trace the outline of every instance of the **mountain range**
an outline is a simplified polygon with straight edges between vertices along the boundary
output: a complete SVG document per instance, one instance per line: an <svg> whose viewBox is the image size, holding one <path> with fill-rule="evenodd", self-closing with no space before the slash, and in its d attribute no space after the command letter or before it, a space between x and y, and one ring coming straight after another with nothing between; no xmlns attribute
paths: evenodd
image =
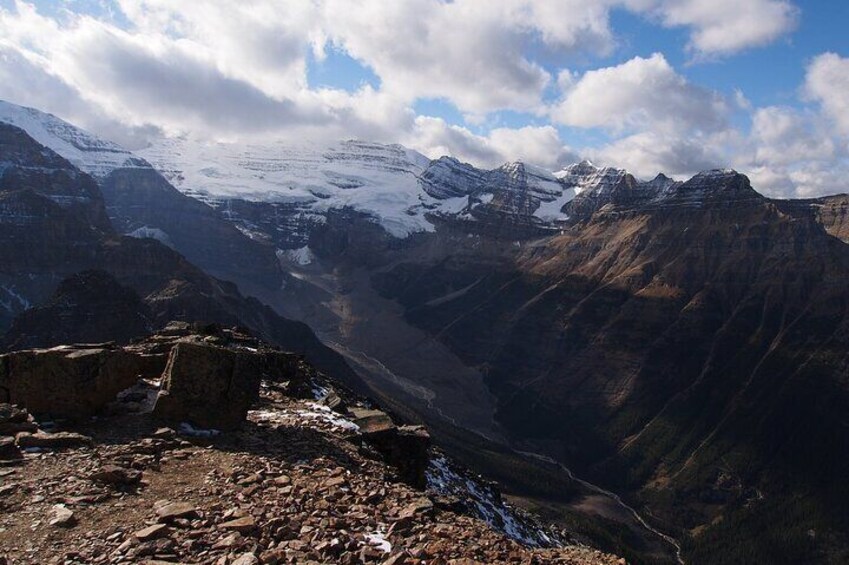
<svg viewBox="0 0 849 565"><path fill-rule="evenodd" d="M622 170L581 162L554 173L519 161L486 171L446 156L432 161L405 147L354 141L317 145L207 143L188 138L160 139L134 154L37 110L0 103L0 255L0 328L10 349L72 341L127 340L173 318L245 324L273 343L307 354L320 367L443 430L445 448L511 483L518 496L545 506L555 519L572 519L577 508L614 529L625 520L610 508L637 510L652 531L674 540L663 555L624 539L614 549L635 562L673 561L675 546L686 563L839 563L849 559L849 488L849 244L849 198L844 195L805 200L774 200L759 194L744 175L732 170L706 171L682 182L661 175L645 182ZM533 477L510 475L496 445L532 461L551 460L600 487L591 493L541 499Z"/></svg>

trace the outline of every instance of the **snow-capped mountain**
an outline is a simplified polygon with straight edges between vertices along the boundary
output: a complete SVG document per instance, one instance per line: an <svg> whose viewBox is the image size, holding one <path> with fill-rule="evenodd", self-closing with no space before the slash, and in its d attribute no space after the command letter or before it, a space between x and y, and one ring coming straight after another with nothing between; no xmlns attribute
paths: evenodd
<svg viewBox="0 0 849 565"><path fill-rule="evenodd" d="M102 183L113 171L131 169L160 172L179 192L211 205L248 237L287 248L300 248L308 239L312 228L325 222L328 211L346 209L365 214L392 236L400 239L415 233L432 232L440 222L452 220L474 230L491 228L494 221L499 231L512 237L522 233L536 234L559 227L572 216L584 218L608 204L646 205L675 197L678 205L698 205L705 196L697 187L703 175L721 176L729 171L715 171L701 174L685 184L661 175L650 181L640 181L623 169L595 166L587 160L554 172L517 161L486 171L448 156L434 160L406 147L351 140L328 144L275 142L256 144L208 142L185 137L153 139L148 147L134 153L74 126L50 114L0 101L0 121L15 125ZM146 234L158 226L133 224L130 232ZM274 226L269 226L268 214L274 215Z"/></svg>
<svg viewBox="0 0 849 565"><path fill-rule="evenodd" d="M399 145L387 145L357 141L344 141L327 145L277 142L250 144L205 142L184 137L154 139L148 147L135 153L74 126L50 114L0 101L0 120L20 127L37 140L101 182L115 170L156 168L177 190L221 209L232 210L231 201L271 203L286 210L287 222L296 231L322 222L330 209L350 209L368 215L392 236L402 238L414 233L434 231L437 219L455 218L474 222L494 215L520 215L526 223L541 226L566 219L561 208L575 196L574 188L548 171L522 163L510 163L489 172L447 157L432 161L419 153ZM244 233L253 235L250 223L239 217L231 217Z"/></svg>
<svg viewBox="0 0 849 565"><path fill-rule="evenodd" d="M432 226L424 217L426 211L444 206L448 208L463 206L458 198L442 200L432 197L420 189L418 179L430 162L423 155L398 145L384 145L354 141L347 141L324 146L313 144L294 145L277 142L261 145L253 144L211 143L180 138L159 139L139 153L151 162L178 190L202 200L213 203L236 199L289 205L300 214L314 221L321 221L321 216L330 209L347 207L371 215L392 235L403 237L415 232L433 230Z"/></svg>
<svg viewBox="0 0 849 565"><path fill-rule="evenodd" d="M158 139L139 153L159 170L182 192L217 205L229 200L263 201L287 206L292 212L318 222L329 209L349 208L373 217L387 232L397 237L434 230L433 216L470 218L474 208L491 206L510 211L534 214L542 221L563 220L560 209L575 193L548 171L521 163L510 163L491 171L482 170L447 156L431 162L421 154L401 146L354 141L346 141L324 146L313 144L292 145L279 142L262 145L200 142L182 138Z"/></svg>
<svg viewBox="0 0 849 565"><path fill-rule="evenodd" d="M34 109L16 105L0 100L0 122L8 123L23 129L31 137L71 162L75 166L97 179L103 178L112 171L119 168L150 168L149 164L142 159L111 141L104 140L82 129L72 125L52 115Z"/></svg>

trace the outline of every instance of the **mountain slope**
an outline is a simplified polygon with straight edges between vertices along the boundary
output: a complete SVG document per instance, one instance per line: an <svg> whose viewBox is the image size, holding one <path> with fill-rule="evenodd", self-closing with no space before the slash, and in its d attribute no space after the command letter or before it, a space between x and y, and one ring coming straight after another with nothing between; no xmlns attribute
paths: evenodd
<svg viewBox="0 0 849 565"><path fill-rule="evenodd" d="M561 235L534 242L507 256L477 257L467 252L463 261L420 263L396 261L373 278L381 292L402 302L406 319L451 348L471 366L486 368L487 382L498 400L498 420L519 444L552 453L579 470L646 503L667 529L678 528L696 556L720 563L717 547L724 547L731 563L749 557L766 562L828 561L848 546L839 533L849 519L845 511L848 493L840 477L849 472L849 434L844 416L849 405L849 285L849 246L829 235L811 214L790 214L752 190L745 176L719 171L648 191L624 178L604 193L582 192L566 209L574 224ZM760 520L776 511L795 517L796 525L782 525L783 543L741 527L741 520ZM455 299L435 301L448 286L484 276ZM752 536L746 543L728 544L743 531ZM812 528L824 536L814 540L805 533Z"/></svg>
<svg viewBox="0 0 849 565"><path fill-rule="evenodd" d="M17 127L25 131L40 144L50 148L80 169L96 179L102 178L115 169L138 168L151 168L147 162L112 142L101 139L54 116L35 109L20 106L0 100L0 121Z"/></svg>
<svg viewBox="0 0 849 565"><path fill-rule="evenodd" d="M95 269L107 272L119 284L134 291L150 310L151 323L157 327L173 319L203 320L231 325L245 325L270 342L307 356L322 370L330 371L353 386L362 388L361 383L340 356L322 345L306 325L282 318L255 299L243 297L233 284L210 277L173 250L150 238L140 239L117 236L108 225L103 200L95 182L64 159L35 141L19 128L0 123L0 243L0 331L5 333L13 324L13 319L29 308L46 302L63 280L83 271ZM54 345L54 333L57 328L75 329L61 320L73 312L79 315L81 308L89 308L94 316L108 316L113 305L101 296L76 293L78 299L88 297L91 301L84 306L73 301L63 308L55 296L51 307L41 308L37 315L25 314L16 327L26 327L26 342L31 345ZM60 341L86 339L89 328L77 327L77 334L55 334ZM126 329L140 326L134 317L126 320ZM9 337L13 343L23 336L17 333Z"/></svg>
<svg viewBox="0 0 849 565"><path fill-rule="evenodd" d="M19 127L41 144L48 147L93 178L99 186L109 219L119 233L137 237L152 237L177 250L191 261L215 276L235 282L246 282L264 288L278 288L282 276L273 247L264 242L252 240L210 207L183 195L172 186L143 159L108 141L101 139L50 114L0 101L0 123L7 123Z"/></svg>

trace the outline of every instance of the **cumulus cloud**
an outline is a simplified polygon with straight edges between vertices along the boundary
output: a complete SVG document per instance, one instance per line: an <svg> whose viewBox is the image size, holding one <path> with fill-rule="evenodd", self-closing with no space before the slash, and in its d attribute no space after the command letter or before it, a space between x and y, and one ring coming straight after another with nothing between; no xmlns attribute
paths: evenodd
<svg viewBox="0 0 849 565"><path fill-rule="evenodd" d="M572 127L600 129L613 136L613 140L600 146L583 150L594 160L602 164L626 168L639 177L650 178L661 172L671 175L685 176L727 164L727 155L723 150L736 135L730 125L731 112L740 104L734 99L690 83L671 66L662 54L656 53L647 58L635 57L619 65L587 71L583 75L561 72L558 83L563 90L562 99L550 110L553 121Z"/></svg>
<svg viewBox="0 0 849 565"><path fill-rule="evenodd" d="M73 123L92 131L129 149L134 150L145 146L151 137L162 135L162 130L150 124L136 127L110 117L97 107L81 97L78 91L71 87L60 78L47 72L43 67L29 60L18 51L0 44L0 84L4 85L3 93L0 97L11 102L53 113Z"/></svg>
<svg viewBox="0 0 849 565"><path fill-rule="evenodd" d="M82 92L115 115L130 116L137 123L151 122L201 132L261 131L268 128L278 129L284 125L321 124L329 119L324 108L288 99L271 98L249 83L224 75L192 51L178 44L152 45L130 35L88 20L79 27L75 36L67 39L57 63L61 64L66 78Z"/></svg>
<svg viewBox="0 0 849 565"><path fill-rule="evenodd" d="M686 178L699 171L722 167L727 164L727 159L712 140L707 140L702 137L689 137L685 134L672 136L650 132L640 132L617 140L598 149L592 149L588 151L593 161L601 165L613 166L627 169L638 177L646 179L651 178L662 172L670 176Z"/></svg>
<svg viewBox="0 0 849 565"><path fill-rule="evenodd" d="M747 137L729 156L729 161L749 174L755 186L765 194L781 197L810 197L848 191L845 178L849 178L849 149L847 142L849 129L849 60L832 53L824 53L811 60L806 69L805 81L801 89L803 96L813 104L805 107L771 106L755 109L752 116L752 125Z"/></svg>
<svg viewBox="0 0 849 565"><path fill-rule="evenodd" d="M780 197L807 197L847 191L845 180L849 174L849 163L845 147L845 140L834 127L835 122L813 109L799 109L782 106L771 106L755 110L749 135L729 159L733 164L750 175L755 186L765 194Z"/></svg>
<svg viewBox="0 0 849 565"><path fill-rule="evenodd" d="M772 194L803 195L835 190L845 172L849 116L849 60L829 52L811 60L801 91L810 106L754 108L742 91L720 93L690 82L660 53L578 73L557 62L590 63L600 57L621 56L623 45L611 23L611 13L625 9L663 27L683 29L693 61L728 56L787 37L797 24L799 12L790 0L505 0L495 3L478 0L286 0L191 0L103 0L121 16L105 19L66 12L59 17L44 16L27 1L15 0L13 8L0 8L0 98L49 111L132 148L142 144L145 135L184 133L229 140L263 137L326 140L355 137L377 141L403 143L434 157L448 153L485 167L520 159L554 169L585 156L650 177L661 171L682 177L708 167L733 165L750 174ZM371 71L378 81L349 89L311 86L308 69L332 53L343 53ZM416 100L435 97L456 108L460 123L415 114ZM525 112L543 126L491 127L501 110ZM563 142L577 132L576 139L593 139L583 148ZM740 127L740 114L751 118L751 127Z"/></svg>
<svg viewBox="0 0 849 565"><path fill-rule="evenodd" d="M849 58L844 58L834 53L824 53L815 58L808 67L804 87L807 94L821 105L823 110L828 117L836 122L842 133L849 135Z"/></svg>
<svg viewBox="0 0 849 565"><path fill-rule="evenodd" d="M772 42L795 29L800 11L788 0L712 0L708 2L701 0L631 0L627 3L634 9L649 13L668 27L686 27L691 29L689 49L696 54L703 56L725 56L749 48L762 46Z"/></svg>
<svg viewBox="0 0 849 565"><path fill-rule="evenodd" d="M433 158L445 155L452 155L462 160L472 162L485 167L496 167L506 162L519 160L529 162L555 170L579 160L578 154L568 147L563 145L555 128L550 126L513 128L496 128L485 136L475 134L466 128L449 124L442 119L436 117L420 116L415 119L415 128L410 137L406 140L406 144Z"/></svg>
<svg viewBox="0 0 849 565"><path fill-rule="evenodd" d="M662 54L656 53L648 58L636 57L620 65L589 71L576 81L572 75L565 79L562 73L559 84L565 88L564 98L552 111L552 118L562 124L580 127L602 127L617 131L650 127L656 130L677 130L682 128L709 131L725 127L729 109L727 101L720 94L690 84L672 68Z"/></svg>
<svg viewBox="0 0 849 565"><path fill-rule="evenodd" d="M827 127L817 115L809 111L800 111L793 108L771 106L755 110L751 132L751 139L755 149L754 158L756 162L775 165L778 161L791 162L810 159L830 159L835 157L836 144Z"/></svg>

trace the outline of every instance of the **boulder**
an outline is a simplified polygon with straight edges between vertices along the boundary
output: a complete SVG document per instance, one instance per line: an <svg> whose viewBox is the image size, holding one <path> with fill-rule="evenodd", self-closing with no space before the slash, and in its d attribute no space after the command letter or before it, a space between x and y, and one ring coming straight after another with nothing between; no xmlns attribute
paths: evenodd
<svg viewBox="0 0 849 565"><path fill-rule="evenodd" d="M174 422L188 422L198 427L221 430L231 430L240 426L246 419L248 409L258 397L260 381L292 370L292 363L297 361L296 356L274 351L259 352L246 349L225 348L210 344L185 341L177 343L172 349L163 377L162 389L154 406L154 415L163 420Z"/></svg>
<svg viewBox="0 0 849 565"><path fill-rule="evenodd" d="M117 486L130 486L139 484L142 478L142 472L138 470L112 465L104 465L101 469L97 471L90 476L91 481Z"/></svg>
<svg viewBox="0 0 849 565"><path fill-rule="evenodd" d="M15 442L14 438L8 437L0 437L0 460L12 460L19 459L22 457L19 449Z"/></svg>
<svg viewBox="0 0 849 565"><path fill-rule="evenodd" d="M66 528L73 527L77 522L74 512L69 509L63 504L58 504L53 507L52 514L49 524L52 526Z"/></svg>
<svg viewBox="0 0 849 565"><path fill-rule="evenodd" d="M429 459L430 435L423 426L397 426L387 414L379 410L355 408L349 410L364 439L378 450L389 464L396 468L402 481L416 488L422 489L426 487L425 472Z"/></svg>
<svg viewBox="0 0 849 565"><path fill-rule="evenodd" d="M397 435L389 445L385 454L389 462L395 466L402 480L408 484L417 488L424 489L427 483L425 472L429 462L429 450L431 439L427 430L422 426L400 426L397 431Z"/></svg>
<svg viewBox="0 0 849 565"><path fill-rule="evenodd" d="M22 432L33 432L37 431L38 427L36 423L27 421L29 422L22 422L18 423L12 422L0 424L0 436L14 436Z"/></svg>
<svg viewBox="0 0 849 565"><path fill-rule="evenodd" d="M154 507L159 522L168 522L177 519L193 519L198 517L198 512L196 507L190 503L182 502L173 502L165 500L157 502Z"/></svg>
<svg viewBox="0 0 849 565"><path fill-rule="evenodd" d="M167 534L168 530L168 526L164 524L155 524L145 528L134 533L133 536L140 541L144 542L159 538Z"/></svg>
<svg viewBox="0 0 849 565"><path fill-rule="evenodd" d="M7 403L0 403L0 424L15 423L20 423L27 422L29 416L26 410L24 410L14 405Z"/></svg>
<svg viewBox="0 0 849 565"><path fill-rule="evenodd" d="M353 408L349 410L354 419L354 423L360 428L360 432L368 439L373 439L385 435L393 435L396 429L395 425L391 418L383 411L373 409L357 408Z"/></svg>
<svg viewBox="0 0 849 565"><path fill-rule="evenodd" d="M234 561L233 560L232 565L259 565L260 561L253 553L247 553L240 556Z"/></svg>
<svg viewBox="0 0 849 565"><path fill-rule="evenodd" d="M33 422L29 421L29 415L27 411L8 403L0 403L0 436L14 436L21 432L33 432L37 430L37 425Z"/></svg>
<svg viewBox="0 0 849 565"><path fill-rule="evenodd" d="M49 415L56 418L85 419L97 413L116 397L118 393L134 384L140 376L158 376L161 369L154 360L114 347L67 346L44 350L29 350L0 355L0 388L6 395L9 402L23 406L31 413Z"/></svg>
<svg viewBox="0 0 849 565"><path fill-rule="evenodd" d="M330 392L320 400L320 403L328 407L332 410L341 413L343 413L348 409L344 401L338 394L334 392Z"/></svg>
<svg viewBox="0 0 849 565"><path fill-rule="evenodd" d="M253 517L249 516L238 518L220 524L219 527L224 530L236 531L243 534L249 533L255 530L257 526Z"/></svg>

